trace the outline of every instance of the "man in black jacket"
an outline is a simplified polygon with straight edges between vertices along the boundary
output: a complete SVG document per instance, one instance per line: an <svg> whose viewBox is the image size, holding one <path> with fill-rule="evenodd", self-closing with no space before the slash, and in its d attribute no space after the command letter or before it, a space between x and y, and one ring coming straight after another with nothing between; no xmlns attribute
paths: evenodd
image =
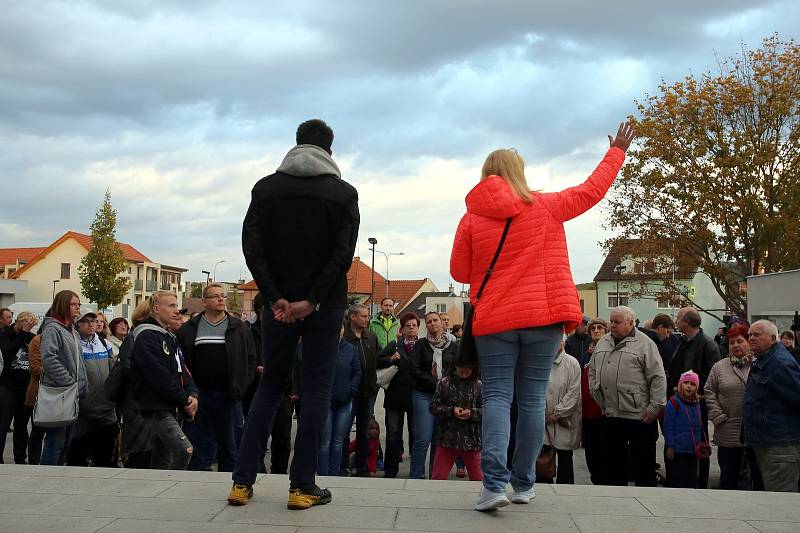
<svg viewBox="0 0 800 533"><path fill-rule="evenodd" d="M210 471L216 457L218 461L218 472L232 472L238 455L238 444L235 437L236 417L240 411L237 406L244 396L252 380L255 371L257 359L255 344L251 332L242 320L229 314L226 310L226 295L222 285L212 283L205 287L202 292L204 311L181 326L177 335L182 351L199 391L199 409L194 421L185 424L184 430L196 449L188 466L189 470Z"/></svg>
<svg viewBox="0 0 800 533"><path fill-rule="evenodd" d="M588 350L591 343L591 336L587 330L587 324L591 321L589 317L584 315L581 322L573 333L568 336L564 347L564 351L573 357L578 361L581 368L588 364L590 357Z"/></svg>
<svg viewBox="0 0 800 533"><path fill-rule="evenodd" d="M384 471L387 478L396 477L403 452L403 438L404 418L407 419L409 435L409 451L413 445L413 413L411 395L413 384L410 367L411 353L418 337L420 319L413 313L407 313L400 318L400 330L403 336L390 342L377 356L377 368L386 368L397 365L398 370L385 392L384 400L385 418L386 444Z"/></svg>
<svg viewBox="0 0 800 533"><path fill-rule="evenodd" d="M355 472L356 476L365 477L370 476L367 464L369 452L369 426L374 414L374 407L378 390L376 370L377 366L377 354L379 350L378 338L373 331L369 329L370 316L368 308L364 304L355 303L348 308L347 317L348 325L344 334L344 339L352 344L359 354L361 363L362 377L359 390L353 400L352 415L356 422L356 441ZM343 457L343 466L345 466L346 453Z"/></svg>
<svg viewBox="0 0 800 533"><path fill-rule="evenodd" d="M700 313L694 307L685 307L678 310L675 323L678 330L685 336L681 340L673 357L667 375L667 395L668 399L675 393L681 374L690 370L698 374L700 379L699 391L703 391L712 367L720 358L719 346L712 339L705 335L701 326L702 321ZM707 489L710 467L709 459L699 459L698 488ZM704 432L708 435L708 419L705 401L701 399L700 403ZM671 463L666 461L668 484L671 471Z"/></svg>
<svg viewBox="0 0 800 533"><path fill-rule="evenodd" d="M181 429L178 416L192 419L197 412L198 394L191 375L184 366L177 338L168 330L179 316L176 294L158 291L151 296L151 316L140 325L141 332L134 330L135 338L130 357L130 383L135 403L142 419L140 433L148 433L152 446L151 468L182 470L186 468L193 453L193 446Z"/></svg>
<svg viewBox="0 0 800 533"><path fill-rule="evenodd" d="M290 474L289 509L304 509L331 501L330 491L315 486L315 475L321 436L320 429L327 418L341 321L347 300L347 274L355 248L360 220L355 189L341 179L340 171L331 157L333 131L322 120L309 120L298 127L295 147L287 154L276 173L259 181L252 190L252 198L243 226L243 250L247 264L266 302L262 320L264 373L257 390L245 426L228 502L234 505L244 505L252 495L252 487L266 451L267 438L291 377L294 355L299 337L303 338L302 391L303 408L299 419Z"/></svg>

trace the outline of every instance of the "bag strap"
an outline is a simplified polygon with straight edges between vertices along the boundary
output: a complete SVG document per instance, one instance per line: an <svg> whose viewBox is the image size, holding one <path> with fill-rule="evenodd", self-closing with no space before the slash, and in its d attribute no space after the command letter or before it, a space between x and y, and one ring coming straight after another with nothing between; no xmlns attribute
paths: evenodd
<svg viewBox="0 0 800 533"><path fill-rule="evenodd" d="M493 258L476 295L476 303L480 298L484 290L493 271L500 254L509 231L510 226L512 221L512 217L508 217L501 238Z"/></svg>
<svg viewBox="0 0 800 533"><path fill-rule="evenodd" d="M687 404L686 415L689 425L690 433L692 438L693 444L696 449L697 445L692 426L692 420L689 414L690 409ZM699 424L703 438L703 443L708 443L708 439L705 433L705 429L703 427L702 422L702 418L700 415Z"/></svg>

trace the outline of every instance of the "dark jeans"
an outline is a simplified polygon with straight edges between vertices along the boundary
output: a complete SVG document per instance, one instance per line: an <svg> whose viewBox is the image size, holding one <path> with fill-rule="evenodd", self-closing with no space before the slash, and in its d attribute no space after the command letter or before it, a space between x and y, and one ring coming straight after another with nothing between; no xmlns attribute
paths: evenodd
<svg viewBox="0 0 800 533"><path fill-rule="evenodd" d="M272 474L288 474L289 461L291 450L291 437L292 425L293 405L288 395L284 395L283 400L278 408L271 433L270 452L270 468L269 472Z"/></svg>
<svg viewBox="0 0 800 533"><path fill-rule="evenodd" d="M87 433L79 437L73 437L67 452L67 466L89 466L91 460L92 466L110 468L115 466L116 439L119 432L119 425L115 422L111 424L92 427Z"/></svg>
<svg viewBox="0 0 800 533"><path fill-rule="evenodd" d="M556 484L574 484L573 450L566 450L556 449L557 453L557 471Z"/></svg>
<svg viewBox="0 0 800 533"><path fill-rule="evenodd" d="M218 459L218 471L225 472L232 471L236 463L238 452L235 441L236 409L236 401L229 398L227 392L207 389L199 389L198 410L193 421L187 421L184 425L184 432L195 449L188 466L188 470L201 471L210 471L216 457Z"/></svg>
<svg viewBox="0 0 800 533"><path fill-rule="evenodd" d="M251 486L255 483L258 470L265 456L268 438L275 422L277 412L285 398L285 392L292 376L293 361L299 338L303 337L303 355L302 362L303 380L300 395L303 400L303 408L299 417L293 458L290 470L290 487L311 491L314 486L322 429L328 415L339 333L344 309L333 308L315 311L302 321L287 324L276 321L268 310L264 313L262 325L263 337L264 373L252 402L244 430L237 464L232 477L235 483Z"/></svg>
<svg viewBox="0 0 800 533"><path fill-rule="evenodd" d="M14 462L18 464L25 464L26 460L28 441L27 423L32 410L24 405L26 389L17 390L4 386L0 386L0 464L3 464L2 451L5 446L8 431L13 420L13 450Z"/></svg>
<svg viewBox="0 0 800 533"><path fill-rule="evenodd" d="M409 434L409 450L411 450L413 443L413 409L410 408L406 410L385 409L386 450L384 464L385 477L390 478L396 477L399 469L400 460L403 450L404 419L407 419Z"/></svg>
<svg viewBox="0 0 800 533"><path fill-rule="evenodd" d="M743 460L747 461L750 477L751 486L743 488L749 490L764 491L761 475L755 455L752 448L736 447L723 447L721 446L717 448L717 456L720 469L720 484L719 489L726 490L739 490L743 464Z"/></svg>
<svg viewBox="0 0 800 533"><path fill-rule="evenodd" d="M45 429L32 424L28 442L28 463L34 465L38 465L40 462L42 451L43 441L45 433ZM28 407L29 413L32 413L32 408Z"/></svg>
<svg viewBox="0 0 800 533"><path fill-rule="evenodd" d="M353 412L352 416L356 423L356 440L355 469L357 475L369 475L369 470L367 464L369 453L369 440L368 436L369 426L374 414L374 407L376 399L376 394L365 398L353 398Z"/></svg>
<svg viewBox="0 0 800 533"><path fill-rule="evenodd" d="M582 442L585 452L585 456L587 467L589 471L592 484L597 485L605 485L610 484L607 463L607 458L605 450L606 442L605 418L597 418L595 419L584 419L582 429Z"/></svg>
<svg viewBox="0 0 800 533"><path fill-rule="evenodd" d="M667 461L671 463L670 468L671 475L670 482L670 487L677 488L698 488L698 459L694 453L679 453L675 452L673 461Z"/></svg>
<svg viewBox="0 0 800 533"><path fill-rule="evenodd" d="M629 478L629 448L635 486L656 486L655 470L656 452L656 442L658 438L658 426L655 422L647 424L639 420L628 419L613 417L604 417L603 423L606 425L607 445L608 484L612 485L627 486Z"/></svg>
<svg viewBox="0 0 800 533"><path fill-rule="evenodd" d="M40 463L42 465L51 465L60 466L65 464L67 450L71 440L71 436L74 424L57 428L46 428L43 442L43 446Z"/></svg>

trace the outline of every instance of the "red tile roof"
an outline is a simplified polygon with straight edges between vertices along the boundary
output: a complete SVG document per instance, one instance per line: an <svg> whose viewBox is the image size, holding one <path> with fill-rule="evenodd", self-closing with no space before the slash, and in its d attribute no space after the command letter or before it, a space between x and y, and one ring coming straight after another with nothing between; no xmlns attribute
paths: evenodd
<svg viewBox="0 0 800 533"><path fill-rule="evenodd" d="M72 231L68 231L58 239L35 255L27 264L14 273L11 277L16 278L30 267L48 254L68 239L72 238L88 250L92 250L92 241L90 236ZM125 243L118 243L127 259L134 262L153 262L140 252L130 245Z"/></svg>
<svg viewBox="0 0 800 533"><path fill-rule="evenodd" d="M404 307L420 290L428 279L421 279L419 280L390 280L388 287L388 295L395 303L398 310ZM387 294L385 282L379 285L376 277L375 300L379 303ZM368 297L364 305L370 305L370 300Z"/></svg>
<svg viewBox="0 0 800 533"><path fill-rule="evenodd" d="M372 283L372 270L368 265L361 261L359 257L354 257L347 275L347 282L348 286L347 290L348 294L370 294ZM374 276L375 284L375 288L376 292L385 287L386 279L376 271Z"/></svg>
<svg viewBox="0 0 800 533"><path fill-rule="evenodd" d="M258 287L254 279L244 284L238 285L237 288L241 290L258 290Z"/></svg>
<svg viewBox="0 0 800 533"><path fill-rule="evenodd" d="M16 264L18 260L28 262L45 250L43 247L38 247L34 248L10 248L0 249L0 266L10 264Z"/></svg>

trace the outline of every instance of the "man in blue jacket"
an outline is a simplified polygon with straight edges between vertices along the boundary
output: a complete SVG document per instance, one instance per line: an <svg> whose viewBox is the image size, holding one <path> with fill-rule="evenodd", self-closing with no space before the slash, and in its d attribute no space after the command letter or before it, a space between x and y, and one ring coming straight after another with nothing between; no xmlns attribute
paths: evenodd
<svg viewBox="0 0 800 533"><path fill-rule="evenodd" d="M743 431L745 445L754 449L762 475L765 491L797 492L800 479L800 366L778 339L778 330L774 323L760 319L751 325L749 332L749 343L754 355L743 402Z"/></svg>

